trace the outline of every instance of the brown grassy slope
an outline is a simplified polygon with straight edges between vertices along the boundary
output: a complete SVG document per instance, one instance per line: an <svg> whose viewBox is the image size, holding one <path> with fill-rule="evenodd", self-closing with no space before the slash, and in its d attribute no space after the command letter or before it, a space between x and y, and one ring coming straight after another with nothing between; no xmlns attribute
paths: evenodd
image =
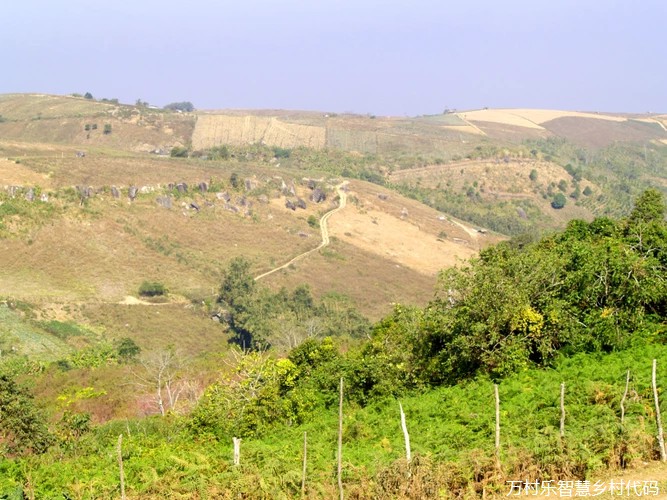
<svg viewBox="0 0 667 500"><path fill-rule="evenodd" d="M89 116L103 116L118 108L119 106L76 97L40 94L0 94L0 113L6 120L30 121L28 120Z"/></svg>
<svg viewBox="0 0 667 500"><path fill-rule="evenodd" d="M328 292L342 293L350 297L357 308L373 320L377 320L391 311L392 303L416 304L423 305L433 297L433 292L436 281L435 277L418 272L374 253L334 238L329 247L314 253L287 269L268 277L262 282L275 289L285 286L291 288L304 283L310 286L315 296L319 297Z"/></svg>
<svg viewBox="0 0 667 500"><path fill-rule="evenodd" d="M302 146L317 149L323 148L325 144L325 129L321 127L291 123L279 119L275 117L247 116L233 116L206 114L199 114L192 138L192 146L196 149L204 149L223 144L242 145L256 143L262 143L272 146L291 148Z"/></svg>
<svg viewBox="0 0 667 500"><path fill-rule="evenodd" d="M291 148L301 146L317 149L328 148L374 154L399 154L403 155L438 154L447 158L468 149L464 144L479 140L477 132L471 129L465 122L453 115L443 115L441 119L437 117L403 118L385 118L354 115L333 115L302 112L255 112L226 111L199 113L193 135L192 144L196 150L224 144L239 145L254 143Z"/></svg>
<svg viewBox="0 0 667 500"><path fill-rule="evenodd" d="M635 115L604 113L586 113L550 110L510 109L489 109L458 113L457 116L469 123L474 124L490 138L503 141L520 142L528 138L546 137L554 135L562 137L583 147L598 148L608 146L616 141L627 142L645 142L667 138L667 131L656 119L656 115Z"/></svg>
<svg viewBox="0 0 667 500"><path fill-rule="evenodd" d="M86 300L95 298L107 301L118 301L126 295L134 294L143 280L159 280L175 292L186 293L218 286L222 269L231 258L242 254L261 267L308 248L307 243L295 233L308 227L304 222L279 212L269 221L265 214L257 223L216 206L208 207L199 212L177 206L169 210L158 206L153 195L147 195L131 205L126 201L114 201L107 197L96 197L85 210L70 209L65 215L56 217L43 227L32 229L28 239L7 239L0 244L0 258L6 265L0 285L0 295L13 295L27 300L54 299Z"/></svg>
<svg viewBox="0 0 667 500"><path fill-rule="evenodd" d="M541 124L555 135L562 137L580 146L598 148L605 147L617 141L645 143L654 140L667 139L667 132L656 123L651 123L634 120L619 122L598 119L567 117L562 117Z"/></svg>
<svg viewBox="0 0 667 500"><path fill-rule="evenodd" d="M392 303L425 304L432 296L437 272L443 268L458 264L481 248L499 240L497 236L478 233L467 225L453 222L436 211L376 185L361 181L351 181L348 186L348 205L329 219L329 232L332 237L331 245L284 270L263 280L275 288L283 285L294 286L300 283L308 283L317 296L332 290L348 294L359 307L376 320L389 311Z"/></svg>
<svg viewBox="0 0 667 500"><path fill-rule="evenodd" d="M129 150L148 151L156 149L169 149L175 145L184 145L189 143L193 132L195 117L191 114L182 114L124 105L116 105L73 97L30 94L0 95L0 114L6 121L0 123L0 138L43 143L55 143L75 145L80 149L103 146ZM104 130L105 125L111 125L111 133L105 135Z"/></svg>
<svg viewBox="0 0 667 500"><path fill-rule="evenodd" d="M0 176L18 185L35 185L54 190L75 185L101 186L134 184L156 189L130 202L125 190L120 200L112 199L107 188L82 205L74 198L51 197L49 203L58 208L52 216L32 222L17 220L15 236L0 241L0 259L6 264L0 284L0 293L44 305L66 302L119 302L127 295L135 295L142 280L161 281L176 294L205 298L214 295L220 282L222 271L232 257L242 255L251 260L255 274L275 267L320 243L319 230L307 226L308 215L318 216L331 207L332 197L321 206L308 201L308 209L294 212L285 208L285 199L273 188L264 191L272 198L270 204L260 204L254 195L248 198L253 204L254 217L244 217L226 210L214 193L192 193L174 200L171 210L160 207L155 200L167 182L185 181L191 184L213 177L227 182L232 171L252 177L260 184L280 173L286 181L304 173L256 167L247 163L168 159L103 150L90 152L85 158L57 155L50 145L44 145L38 156L21 157L21 163L0 162ZM437 219L436 212L372 184L356 181L351 184L359 207L352 204L331 219L332 235L339 235L345 255L323 270L316 270L311 262L306 263L313 275L299 275L298 280L273 278L272 286L293 285L308 281L319 294L332 290L358 297L363 311L378 317L388 311L390 301L420 300L431 295L436 270L474 252L480 242L473 242L459 227ZM451 241L436 241L444 224ZM307 200L309 190L297 183L300 196ZM408 220L401 220L403 207L409 211ZM245 193L232 193L234 204ZM189 207L192 201L201 207L199 212ZM389 198L380 201L376 194L385 193ZM409 238L401 238L403 231L412 231ZM382 225L373 224L373 217L382 219ZM332 259L316 260L324 266ZM389 285L380 285L386 277ZM346 275L353 279L337 279Z"/></svg>
<svg viewBox="0 0 667 500"><path fill-rule="evenodd" d="M502 123L479 121L470 121L477 127L490 139L497 142L503 143L507 142L512 143L520 143L527 139L535 139L548 137L553 135L550 131L540 128L524 127L509 123Z"/></svg>
<svg viewBox="0 0 667 500"><path fill-rule="evenodd" d="M407 199L387 189L361 181L352 181L349 186L351 202L348 208L339 216L331 218L330 233L349 244L374 253L415 271L434 277L441 269L455 265L459 262L472 256L481 248L499 240L496 236L479 233L467 224L458 223L439 212L413 200Z"/></svg>

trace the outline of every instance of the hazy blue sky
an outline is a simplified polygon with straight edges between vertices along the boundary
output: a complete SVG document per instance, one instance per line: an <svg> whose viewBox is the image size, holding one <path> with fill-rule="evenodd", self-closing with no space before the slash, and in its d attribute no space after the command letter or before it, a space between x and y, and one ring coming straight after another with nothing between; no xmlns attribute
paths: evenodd
<svg viewBox="0 0 667 500"><path fill-rule="evenodd" d="M159 105L175 101L191 100L197 108L279 108L400 115L433 114L448 108L525 107L617 111L667 111L667 0L402 0L280 0L179 0L0 0L0 63L0 92L91 93L96 97L116 98L133 104L137 98Z"/></svg>

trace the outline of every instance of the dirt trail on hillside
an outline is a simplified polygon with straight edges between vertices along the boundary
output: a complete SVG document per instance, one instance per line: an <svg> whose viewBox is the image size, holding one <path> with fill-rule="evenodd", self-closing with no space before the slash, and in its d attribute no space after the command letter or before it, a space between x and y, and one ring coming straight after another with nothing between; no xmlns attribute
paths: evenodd
<svg viewBox="0 0 667 500"><path fill-rule="evenodd" d="M347 200L347 194L343 189L347 182L344 182L339 185L336 188L340 201L338 207L335 208L326 213L321 217L319 222L321 231L322 242L316 247L295 257L286 263L265 273L259 275L254 278L257 281L278 271L286 268L295 262L318 250L327 246L330 242L329 233L327 223L328 219L335 213L345 208Z"/></svg>

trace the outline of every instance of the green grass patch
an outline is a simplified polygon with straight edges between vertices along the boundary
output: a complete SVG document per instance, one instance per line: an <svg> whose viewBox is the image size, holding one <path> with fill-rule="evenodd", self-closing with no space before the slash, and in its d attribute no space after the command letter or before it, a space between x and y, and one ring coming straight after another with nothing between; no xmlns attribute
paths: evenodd
<svg viewBox="0 0 667 500"><path fill-rule="evenodd" d="M444 495L473 494L484 484L488 491L504 492L505 479L580 479L593 477L603 470L657 458L651 380L651 359L658 359L658 386L667 388L667 346L650 345L610 354L581 355L562 360L549 370L528 370L500 382L501 455L504 477L493 476L495 421L493 382L485 378L405 396L401 401L405 411L414 454L411 487L416 491L434 491ZM36 496L44 499L63 492L87 491L94 498L118 495L115 448L118 434L123 434L123 453L128 493L141 498L159 498L167 496L208 496L237 494L258 498L287 498L299 495L304 430L308 437L308 491L315 499L335 495L337 407L321 407L307 424L295 427L286 425L273 428L259 439L242 440L240 468L232 465L232 436L218 440L202 435L191 435L183 426L188 417L151 418L138 421L109 423L84 436L68 451L55 448L42 456L0 462L0 492L6 494L26 482L27 470ZM383 400L362 408L344 403L343 474L346 492L384 498L405 476L403 440L397 400ZM620 422L620 402L625 386L625 373L632 370L624 426ZM565 381L565 438L560 440L560 384Z"/></svg>

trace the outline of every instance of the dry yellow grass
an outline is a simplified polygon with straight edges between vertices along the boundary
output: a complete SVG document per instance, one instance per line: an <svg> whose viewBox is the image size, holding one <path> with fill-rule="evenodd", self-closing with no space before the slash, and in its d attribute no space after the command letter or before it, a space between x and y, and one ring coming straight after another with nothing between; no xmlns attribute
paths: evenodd
<svg viewBox="0 0 667 500"><path fill-rule="evenodd" d="M9 120L29 120L38 118L45 119L68 117L77 117L83 115L97 115L109 113L118 106L75 97L40 94L5 94L0 96L0 115Z"/></svg>
<svg viewBox="0 0 667 500"><path fill-rule="evenodd" d="M21 157L22 164L0 161L0 177L14 184L56 189L76 184L93 186L137 184L156 188L130 203L125 193L119 201L102 192L80 207L77 203L54 199L50 202L62 207L63 212L46 221L46 225L32 225L20 236L0 241L0 261L4 262L0 296L12 296L49 308L60 303L117 303L134 294L143 280L162 281L174 294L205 298L215 295L224 268L230 259L241 254L250 260L255 274L268 270L319 244L318 231L308 226L306 219L329 209L334 198L319 206L309 201L307 210L287 211L284 198L271 191L268 205L252 199L254 219L227 211L213 193L194 193L174 202L171 210L160 207L155 200L167 182L187 181L191 185L211 177L226 179L235 170L243 177L254 176L260 183L277 172L245 164L179 160L101 150L80 158L59 154L59 147L32 144L25 150L38 156ZM390 303L416 300L422 302L431 296L436 270L474 253L477 242L466 241L467 233L453 226L445 231L460 238L461 244L437 241L437 234L448 222L438 220L436 212L374 185L355 180L352 191L383 223L377 227L368 215L361 215L361 210L351 205L331 218L332 229L336 223L353 225L357 238L348 238L342 224L331 250L316 254L296 266L308 273L278 273L270 281L271 286L296 285L306 281L320 294L333 291L352 295L361 310L377 318L389 311ZM306 200L310 191L297 183L297 194ZM280 171L287 181L303 174ZM203 208L198 212L187 207L192 200ZM403 206L410 212L406 222L400 219ZM378 200L377 192L390 193L386 201ZM366 237L379 228L371 241ZM234 201L244 193L232 193Z"/></svg>
<svg viewBox="0 0 667 500"><path fill-rule="evenodd" d="M308 284L317 298L331 291L347 295L358 310L374 321L379 319L389 313L395 303L425 305L433 296L436 278L402 265L389 259L334 238L326 249L314 253L287 269L274 274L266 278L263 283L275 289L285 286L291 288L304 283Z"/></svg>
<svg viewBox="0 0 667 500"><path fill-rule="evenodd" d="M37 173L26 167L11 160L4 158L0 158L0 186L21 185L36 185L45 186L50 184L48 175Z"/></svg>
<svg viewBox="0 0 667 500"><path fill-rule="evenodd" d="M468 134L479 135L487 135L482 130L470 123L471 124L460 126L452 126L446 125L441 127L444 129L456 132L460 132Z"/></svg>
<svg viewBox="0 0 667 500"><path fill-rule="evenodd" d="M490 236L482 235L471 229L467 232L435 210L379 187L358 181L352 181L349 187L349 196L357 201L330 219L330 234L355 247L426 275L434 276L442 269L453 265L474 255L480 247L490 244ZM447 233L447 238L438 238L442 232Z"/></svg>
<svg viewBox="0 0 667 500"><path fill-rule="evenodd" d="M213 114L199 114L192 137L192 144L195 149L203 149L224 144L241 145L261 143L271 146L290 148L302 146L318 149L325 147L326 131L325 127L289 123L275 117L245 116L233 116Z"/></svg>
<svg viewBox="0 0 667 500"><path fill-rule="evenodd" d="M591 118L610 121L620 122L627 121L626 117L615 116L607 114L603 114L569 111L549 110L527 109L488 109L484 110L476 110L458 113L456 115L467 121L478 122L491 122L533 129L543 129L542 124L555 119L567 117L584 118Z"/></svg>

